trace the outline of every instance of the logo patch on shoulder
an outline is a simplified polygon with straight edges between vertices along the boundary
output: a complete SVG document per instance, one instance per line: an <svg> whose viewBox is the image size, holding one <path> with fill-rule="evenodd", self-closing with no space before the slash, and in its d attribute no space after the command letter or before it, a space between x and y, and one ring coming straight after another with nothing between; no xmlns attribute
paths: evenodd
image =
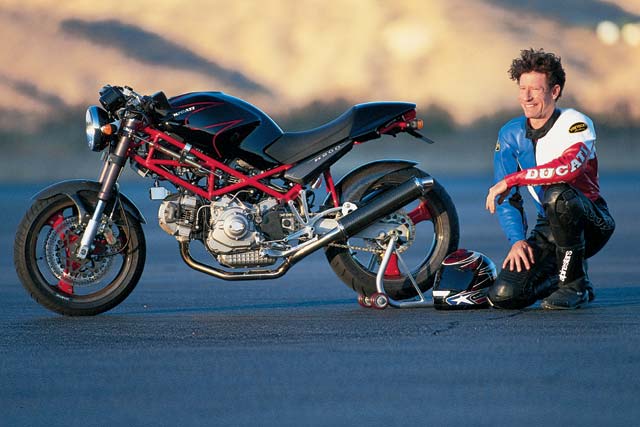
<svg viewBox="0 0 640 427"><path fill-rule="evenodd" d="M588 129L588 125L586 123L582 122L578 122L571 125L571 127L569 129L569 133L578 133L584 131Z"/></svg>
<svg viewBox="0 0 640 427"><path fill-rule="evenodd" d="M495 151L497 151L495 152L500 151L500 143L498 140L495 147Z"/></svg>

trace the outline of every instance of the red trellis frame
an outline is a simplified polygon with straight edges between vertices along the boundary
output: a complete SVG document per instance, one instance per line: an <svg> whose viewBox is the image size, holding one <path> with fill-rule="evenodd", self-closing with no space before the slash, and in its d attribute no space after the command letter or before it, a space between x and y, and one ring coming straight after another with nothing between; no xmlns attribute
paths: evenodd
<svg viewBox="0 0 640 427"><path fill-rule="evenodd" d="M190 183L167 171L163 167L183 167L190 168L195 166L176 160L154 158L160 140L167 142L183 152L187 145L164 133L147 126L143 131L152 139L148 149L147 157L143 157L133 152L132 157L137 163L175 184L185 188L205 198L211 200L215 197L246 188L252 187L264 192L285 202L296 199L303 188L299 183L295 185L284 194L265 185L260 181L274 176L291 168L293 165L282 165L254 176L248 176L239 172L212 158L203 154L197 150L190 150L187 154L192 154L200 161L199 165L209 171L209 175L207 179L207 185L205 189ZM424 201L423 201L407 215L415 223L431 219L431 215ZM215 190L216 170L221 170L237 178L240 182ZM331 195L334 206L339 206L339 201L333 178L328 170L323 174L328 191ZM397 262L397 258L394 253L385 271L385 276L394 277L400 274Z"/></svg>
<svg viewBox="0 0 640 427"><path fill-rule="evenodd" d="M169 159L160 159L155 156L160 140L177 148L180 152L184 152L187 145L164 133L152 128L148 127L142 130L149 136L151 141L146 158L132 152L132 159L143 167L150 170L171 182L205 198L211 200L216 197L232 192L247 188L255 188L285 202L296 199L303 187L299 184L294 185L288 192L282 193L262 183L261 180L267 179L291 168L293 165L282 165L254 176L248 176L196 150L190 150L188 154L193 155L199 160L198 164L209 172L206 188L194 185L167 171L164 167L178 167L193 168L194 166L179 160ZM223 171L236 178L240 182L215 190L216 171Z"/></svg>

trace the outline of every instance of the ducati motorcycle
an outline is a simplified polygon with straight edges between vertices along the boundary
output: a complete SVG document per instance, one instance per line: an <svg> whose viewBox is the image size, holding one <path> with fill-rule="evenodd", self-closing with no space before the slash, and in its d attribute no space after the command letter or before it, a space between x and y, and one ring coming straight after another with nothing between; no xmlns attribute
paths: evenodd
<svg viewBox="0 0 640 427"><path fill-rule="evenodd" d="M400 102L378 102L355 105L330 123L308 131L284 132L269 116L251 104L221 92L195 92L168 98L162 91L150 96L139 95L132 88L107 85L100 90L100 105L89 106L85 116L89 149L103 153L103 162L97 180L72 180L59 182L39 192L17 229L13 257L19 278L30 295L44 307L67 316L96 315L119 305L139 283L145 263L146 245L142 225L146 220L132 200L120 191L118 180L127 162L143 177L151 179L150 198L159 202L158 217L160 228L176 239L182 260L194 270L225 280L262 280L278 278L312 252L323 248L329 264L340 279L357 293L360 305L378 308L424 300L422 293L432 287L435 274L443 259L458 247L459 227L456 209L444 187L410 160L381 160L359 166L335 183L330 168L351 150L368 141L404 132L426 142L433 142L419 133L424 123L416 117L416 104Z"/></svg>

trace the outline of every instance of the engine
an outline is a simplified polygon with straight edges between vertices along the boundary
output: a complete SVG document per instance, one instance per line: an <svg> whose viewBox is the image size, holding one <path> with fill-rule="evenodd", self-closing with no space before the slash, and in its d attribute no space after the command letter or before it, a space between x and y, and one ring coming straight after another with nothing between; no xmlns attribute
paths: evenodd
<svg viewBox="0 0 640 427"><path fill-rule="evenodd" d="M237 197L224 196L208 205L203 205L196 196L174 194L165 198L161 204L158 212L160 228L180 241L202 240L208 250L221 264L233 267L242 267L270 265L275 262L275 258L261 255L260 250L269 246L264 242L281 239L295 228L295 221L290 213L286 213L274 198L267 198L254 204L241 200Z"/></svg>
<svg viewBox="0 0 640 427"><path fill-rule="evenodd" d="M257 228L262 221L263 215L267 215L278 204L274 199L268 198L255 205L225 196L210 205L210 226L206 240L206 246L216 257L221 264L233 267L262 266L273 264L276 259L262 255L260 251L262 244L268 237Z"/></svg>
<svg viewBox="0 0 640 427"><path fill-rule="evenodd" d="M210 219L209 223L210 227L207 234L206 243L209 250L216 253L223 254L245 250L258 247L262 239L260 233L256 230L255 219L260 217L260 212L254 207L245 203L233 200L228 197L224 197L211 204L210 209Z"/></svg>
<svg viewBox="0 0 640 427"><path fill-rule="evenodd" d="M197 213L199 207L197 197L188 195L173 194L165 198L161 204L158 211L159 224L162 229L169 234L176 237L178 241L190 241L192 234L195 230Z"/></svg>

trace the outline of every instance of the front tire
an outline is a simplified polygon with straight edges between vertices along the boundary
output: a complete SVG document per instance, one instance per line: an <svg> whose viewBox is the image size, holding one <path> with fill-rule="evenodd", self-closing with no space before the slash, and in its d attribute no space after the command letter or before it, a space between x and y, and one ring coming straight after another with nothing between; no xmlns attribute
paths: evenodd
<svg viewBox="0 0 640 427"><path fill-rule="evenodd" d="M146 253L145 240L141 224L118 204L111 219L105 218L106 224L96 236L93 247L85 260L78 259L75 255L85 226L79 221L78 208L68 196L60 194L43 200L37 200L28 211L17 229L14 250L14 261L17 273L23 285L33 299L43 306L57 313L72 316L86 316L99 314L116 306L130 294L140 279L144 266ZM95 194L84 201L88 206L95 207L96 199Z"/></svg>
<svg viewBox="0 0 640 427"><path fill-rule="evenodd" d="M401 254L422 292L429 290L433 285L435 274L446 256L457 249L459 241L459 221L455 207L447 191L435 180L434 185L425 196L399 209L400 217L410 217L415 227L415 235L410 246ZM360 295L371 296L377 292L376 283L376 274L382 259L381 250L376 253L363 251L362 248L374 248L376 243L365 239L358 239L356 235L345 242L351 248L346 248L342 245L329 246L325 252L332 269L344 283ZM381 192L397 186L414 177L426 177L426 173L413 167L393 171L379 178L375 178L363 185L362 181L367 179L367 170L361 172L362 177L357 176L350 180L340 192L342 197L340 204L348 201L359 204ZM386 268L384 279L384 290L391 299L400 300L415 297L417 293L406 271L401 271L397 263ZM351 189L349 183L355 183Z"/></svg>

